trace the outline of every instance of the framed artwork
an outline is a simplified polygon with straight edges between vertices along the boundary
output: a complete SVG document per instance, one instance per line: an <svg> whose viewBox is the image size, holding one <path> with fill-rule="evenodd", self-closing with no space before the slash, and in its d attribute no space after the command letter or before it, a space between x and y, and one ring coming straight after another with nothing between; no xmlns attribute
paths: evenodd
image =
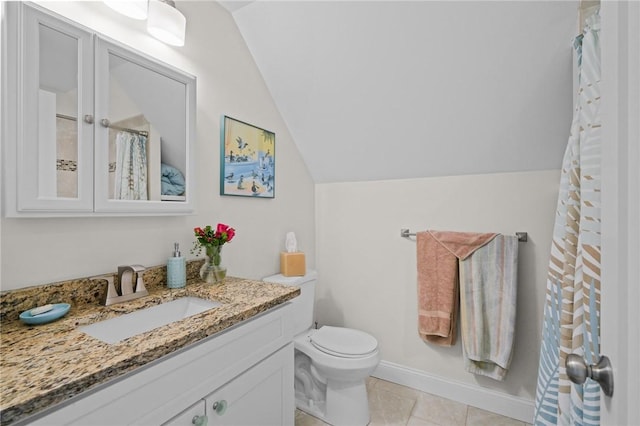
<svg viewBox="0 0 640 426"><path fill-rule="evenodd" d="M275 133L232 118L224 115L221 120L221 152L220 195L243 196L258 198L274 198L275 194Z"/></svg>

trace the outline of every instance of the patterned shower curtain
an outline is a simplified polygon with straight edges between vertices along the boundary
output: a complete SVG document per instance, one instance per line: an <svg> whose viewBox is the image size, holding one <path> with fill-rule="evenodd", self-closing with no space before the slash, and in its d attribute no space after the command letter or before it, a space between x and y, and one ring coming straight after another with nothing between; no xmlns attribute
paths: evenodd
<svg viewBox="0 0 640 426"><path fill-rule="evenodd" d="M583 385L572 384L566 375L565 361L568 354L575 353L583 356L588 364L595 364L599 357L600 269L600 169L601 143L600 94L600 45L599 40L600 18L598 12L588 19L583 34L577 37L574 44L577 52L579 71L579 88L571 131L563 162L560 186L548 272L534 421L535 425L600 425L600 386L589 378Z"/></svg>
<svg viewBox="0 0 640 426"><path fill-rule="evenodd" d="M121 131L116 136L116 156L115 179L115 191L114 198L126 200L148 200L147 183L147 158L146 143L147 139L145 136L125 131Z"/></svg>

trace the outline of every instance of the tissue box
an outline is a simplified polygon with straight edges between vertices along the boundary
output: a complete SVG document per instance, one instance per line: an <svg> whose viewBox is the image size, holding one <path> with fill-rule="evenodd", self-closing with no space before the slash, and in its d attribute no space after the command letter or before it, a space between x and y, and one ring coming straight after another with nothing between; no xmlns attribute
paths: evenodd
<svg viewBox="0 0 640 426"><path fill-rule="evenodd" d="M305 254L301 252L281 252L280 257L280 271L282 275L287 276L304 276L306 273Z"/></svg>

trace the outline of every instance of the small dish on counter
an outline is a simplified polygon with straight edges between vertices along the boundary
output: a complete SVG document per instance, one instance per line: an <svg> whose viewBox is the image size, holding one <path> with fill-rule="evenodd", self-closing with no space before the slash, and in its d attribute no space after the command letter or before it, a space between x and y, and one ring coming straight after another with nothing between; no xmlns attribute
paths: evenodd
<svg viewBox="0 0 640 426"><path fill-rule="evenodd" d="M19 316L20 320L25 323L31 325L35 325L48 323L56 320L62 317L68 312L70 308L70 304L66 303L59 303L51 305L54 307L52 309L40 314L32 315L33 308L21 313Z"/></svg>

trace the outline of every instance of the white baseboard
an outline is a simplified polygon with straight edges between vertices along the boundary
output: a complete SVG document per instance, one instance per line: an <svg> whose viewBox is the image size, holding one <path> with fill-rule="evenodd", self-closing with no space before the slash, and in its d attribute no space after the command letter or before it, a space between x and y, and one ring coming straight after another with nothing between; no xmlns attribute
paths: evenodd
<svg viewBox="0 0 640 426"><path fill-rule="evenodd" d="M382 360L372 375L372 376L421 391L469 405L488 411L519 420L530 424L533 418L534 410L534 401L501 393L494 390L484 388L470 384L453 381L418 370Z"/></svg>

